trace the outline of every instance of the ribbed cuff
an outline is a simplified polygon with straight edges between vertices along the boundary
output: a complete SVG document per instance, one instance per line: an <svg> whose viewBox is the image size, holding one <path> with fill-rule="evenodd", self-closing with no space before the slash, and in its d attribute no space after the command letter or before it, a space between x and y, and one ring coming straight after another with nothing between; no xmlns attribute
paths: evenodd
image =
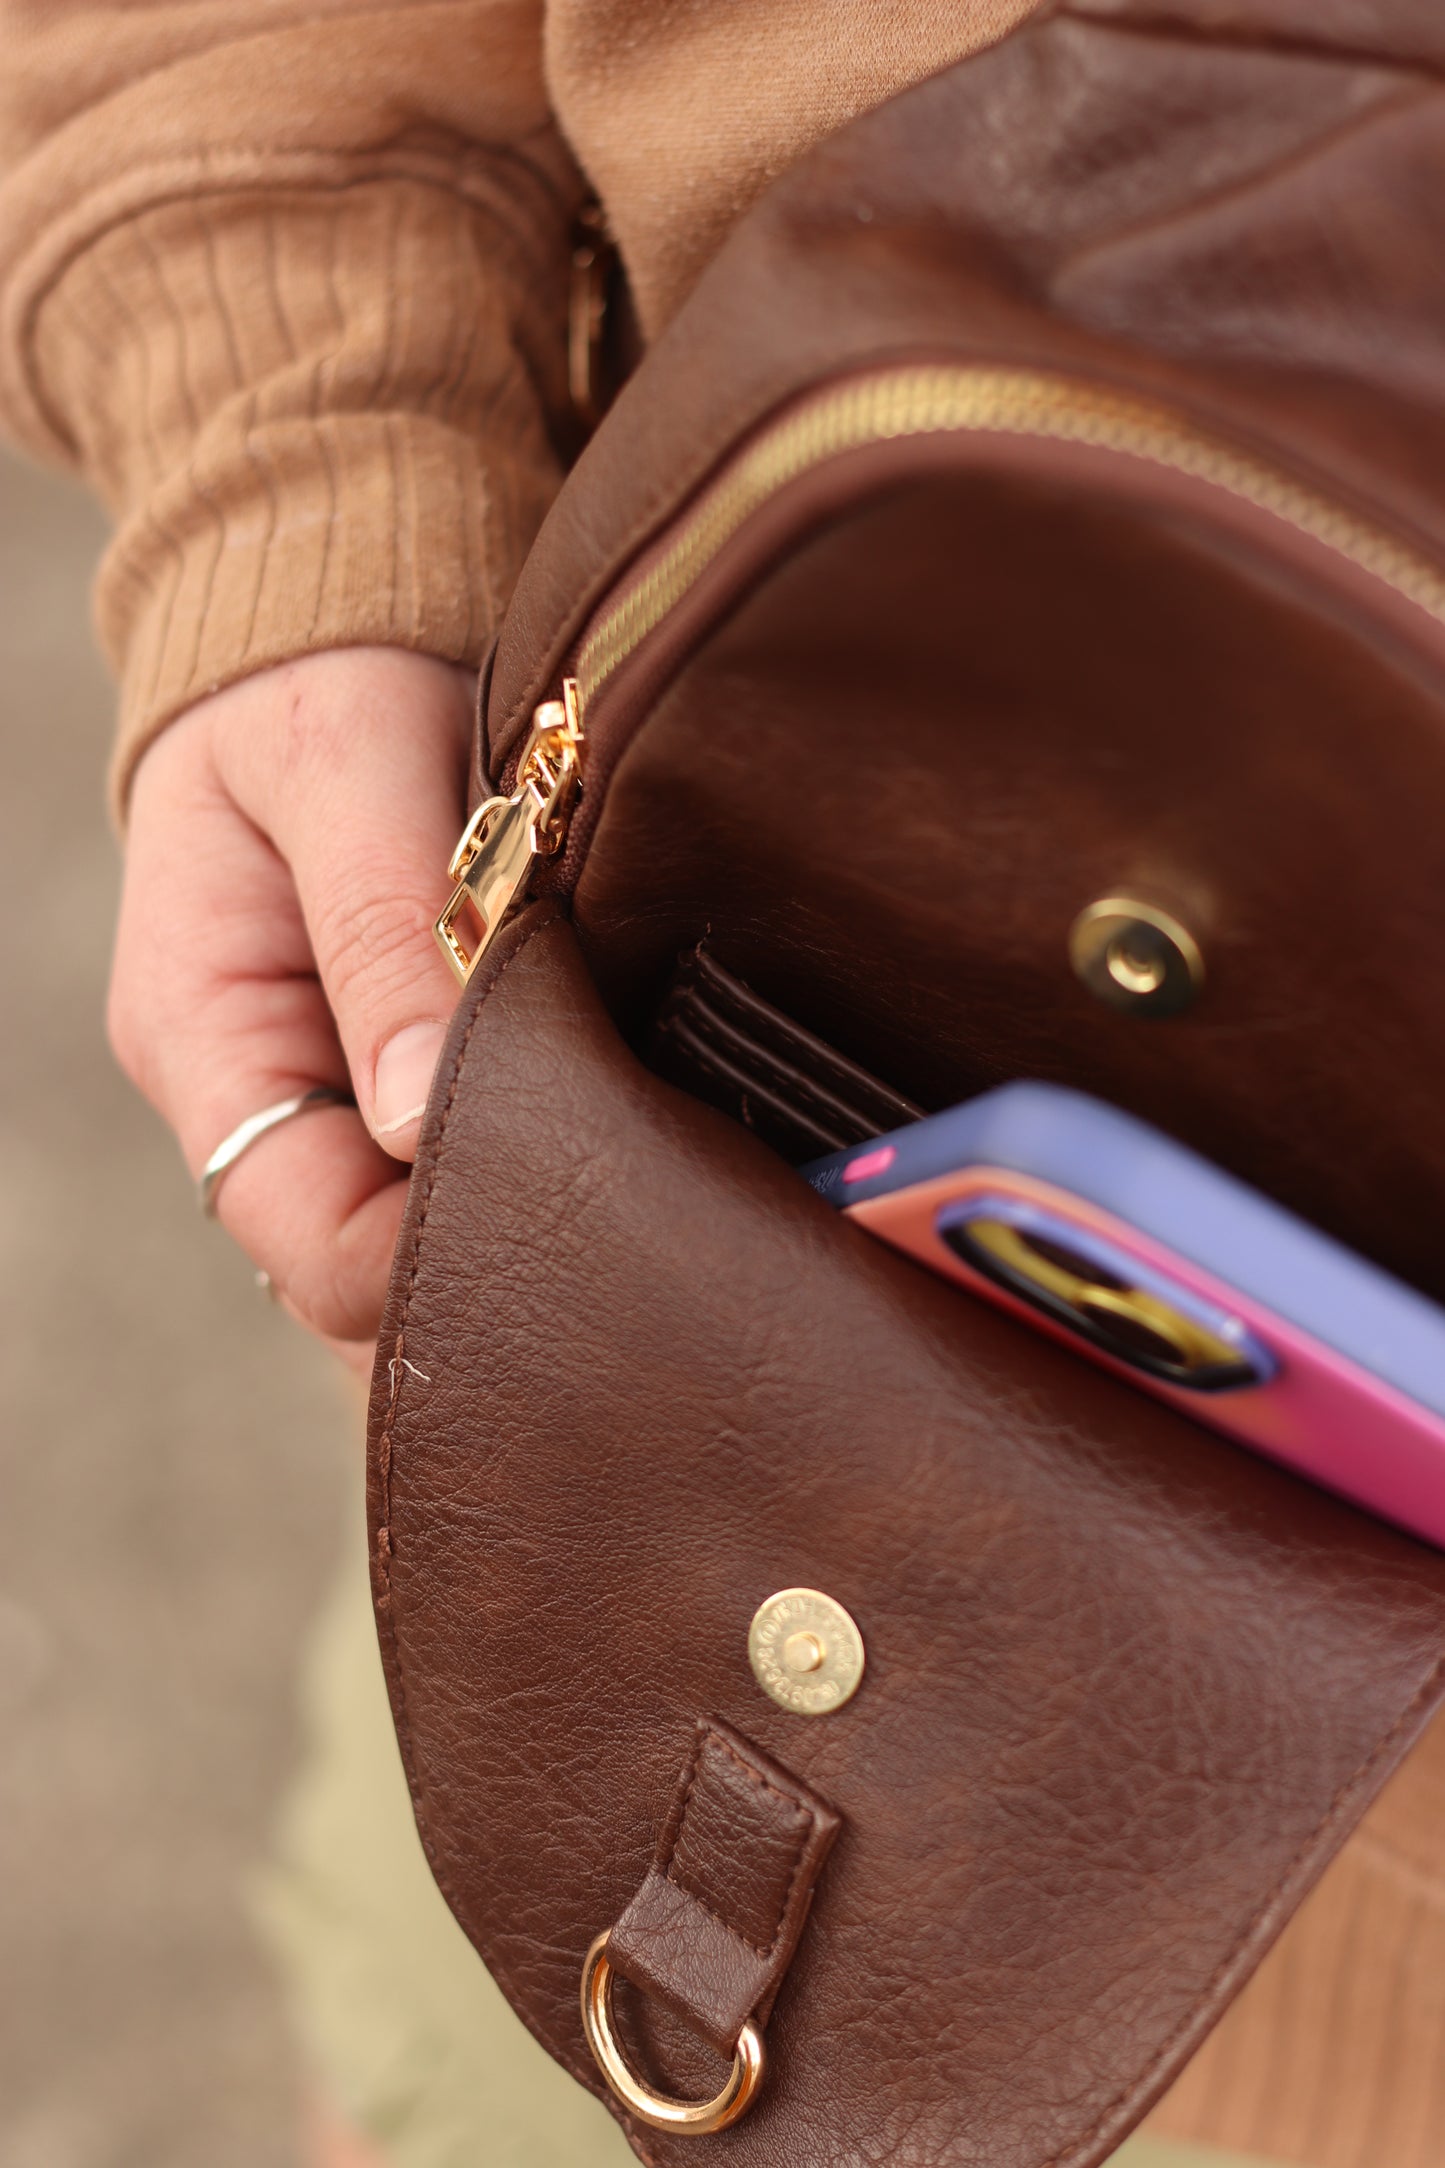
<svg viewBox="0 0 1445 2168"><path fill-rule="evenodd" d="M530 528L541 515L544 499L528 521L505 499L507 455L427 416L403 412L322 417L251 432L243 456L213 472L198 463L144 505L118 532L102 564L95 595L102 642L120 669L120 712L112 771L114 803L122 812L135 763L156 734L195 701L263 668L305 654L360 644L394 645L475 666L491 635Z"/></svg>
<svg viewBox="0 0 1445 2168"><path fill-rule="evenodd" d="M562 364L565 257L560 221L541 262L487 209L431 182L392 176L310 194L239 193L154 206L94 242L45 303L36 355L86 467L119 516L95 592L100 639L121 680L121 720L114 775L118 807L140 753L166 723L203 695L282 660L343 645L394 644L465 664L478 662L560 476L544 417Z"/></svg>

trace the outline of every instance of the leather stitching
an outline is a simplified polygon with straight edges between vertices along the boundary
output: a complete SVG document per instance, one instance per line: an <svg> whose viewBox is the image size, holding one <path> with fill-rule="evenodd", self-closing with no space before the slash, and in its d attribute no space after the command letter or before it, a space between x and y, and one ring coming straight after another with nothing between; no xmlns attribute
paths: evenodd
<svg viewBox="0 0 1445 2168"><path fill-rule="evenodd" d="M701 1724L682 1791L676 1827L665 1859L656 1862L664 1878L757 1957L765 1962L775 1955L791 1909L816 1819L803 1801L779 1789L745 1760L727 1740L709 1726ZM803 1816L804 1825L789 1871L788 1880L772 1939L767 1946L758 1945L731 1922L721 1916L699 1893L672 1873L672 1863L682 1835L691 1798L700 1771L703 1749L710 1740L724 1751L752 1785L761 1788L787 1808Z"/></svg>
<svg viewBox="0 0 1445 2168"><path fill-rule="evenodd" d="M441 1163L443 1145L473 1037L487 1005L518 958L525 953L533 938L556 920L549 917L532 930L505 961L480 998L462 1039L438 1127L432 1161L413 1239L412 1259L391 1368L392 1390L382 1444L385 1455L383 1496L386 1510L385 1531L389 1537L391 1510L392 1431L399 1405L404 1365L406 1327L419 1275L423 1239ZM390 1596L389 1541L381 1577Z"/></svg>
<svg viewBox="0 0 1445 2168"><path fill-rule="evenodd" d="M697 1724L693 1748L687 1766L679 1800L675 1827L664 1857L659 1858L657 1863L661 1871L671 1880L670 1868L685 1823L688 1807L700 1768L702 1752L709 1737L716 1736L705 1723Z"/></svg>
<svg viewBox="0 0 1445 2168"><path fill-rule="evenodd" d="M542 917L503 964L480 998L461 1043L437 1132L428 1180L412 1244L412 1262L394 1349L391 1395L379 1450L384 1520L377 1533L378 1575L383 1588L386 1637L393 1656L399 1703L397 1730L417 1827L434 1878L459 1922L469 1916L468 1908L440 1859L424 1806L415 1745L407 1709L405 1669L390 1594L390 1529L392 1517L392 1430L399 1407L407 1322L419 1275L423 1234L441 1164L443 1144L472 1040L485 1008L510 969L538 935L560 921L555 912ZM623 2129L644 2168L659 2168L658 2160L638 2124L602 2088L600 2096ZM598 2091L596 2071L574 2051L542 2038L539 2021L537 2036L547 2052L589 2091ZM488 1944L485 1963L520 2013L526 2006L526 1998L518 1989L511 1968L497 1959L487 1935L479 1931L475 1941Z"/></svg>

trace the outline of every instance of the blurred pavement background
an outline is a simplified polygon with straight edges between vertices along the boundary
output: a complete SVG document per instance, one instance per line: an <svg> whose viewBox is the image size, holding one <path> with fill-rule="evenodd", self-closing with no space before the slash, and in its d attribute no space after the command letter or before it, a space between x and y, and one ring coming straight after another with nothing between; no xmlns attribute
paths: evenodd
<svg viewBox="0 0 1445 2168"><path fill-rule="evenodd" d="M250 1938L245 1890L295 1748L291 1680L298 1640L338 1550L343 1490L361 1477L358 1427L330 1363L256 1293L248 1264L198 1213L174 1144L114 1069L103 1039L102 1002L118 864L102 801L111 694L90 633L87 585L103 531L92 506L64 483L0 459L0 1004L0 1452L4 1538L0 1625L0 2156L4 2168L291 2168L296 2076L273 1984Z"/></svg>

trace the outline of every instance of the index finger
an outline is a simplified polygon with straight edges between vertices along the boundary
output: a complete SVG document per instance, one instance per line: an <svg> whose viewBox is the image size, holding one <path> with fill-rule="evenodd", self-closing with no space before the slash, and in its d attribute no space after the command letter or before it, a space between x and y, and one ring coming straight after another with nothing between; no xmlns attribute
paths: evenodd
<svg viewBox="0 0 1445 2168"><path fill-rule="evenodd" d="M274 850L212 782L184 771L179 760L157 770L135 798L111 1001L112 1035L123 1064L176 1131L193 1178L239 1123L319 1082L346 1088L347 1067L309 949L289 872ZM403 1170L374 1143L354 1108L311 1110L260 1137L227 1172L217 1192L217 1216L310 1327L334 1339L365 1340L377 1328L405 1192ZM171 840L183 818L186 850L177 852Z"/></svg>

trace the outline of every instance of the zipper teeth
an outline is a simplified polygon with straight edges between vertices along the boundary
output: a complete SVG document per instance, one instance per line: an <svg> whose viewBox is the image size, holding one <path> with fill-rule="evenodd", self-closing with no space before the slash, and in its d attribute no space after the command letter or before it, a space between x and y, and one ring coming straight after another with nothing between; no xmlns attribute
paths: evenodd
<svg viewBox="0 0 1445 2168"><path fill-rule="evenodd" d="M1279 517L1388 585L1445 624L1445 573L1408 544L1266 462L1184 422L1163 407L1043 372L968 366L918 366L895 369L840 386L768 428L725 471L651 569L583 642L575 671L582 708L672 610L749 517L788 484L829 459L888 440L943 433L995 432L1121 451L1211 484Z"/></svg>

